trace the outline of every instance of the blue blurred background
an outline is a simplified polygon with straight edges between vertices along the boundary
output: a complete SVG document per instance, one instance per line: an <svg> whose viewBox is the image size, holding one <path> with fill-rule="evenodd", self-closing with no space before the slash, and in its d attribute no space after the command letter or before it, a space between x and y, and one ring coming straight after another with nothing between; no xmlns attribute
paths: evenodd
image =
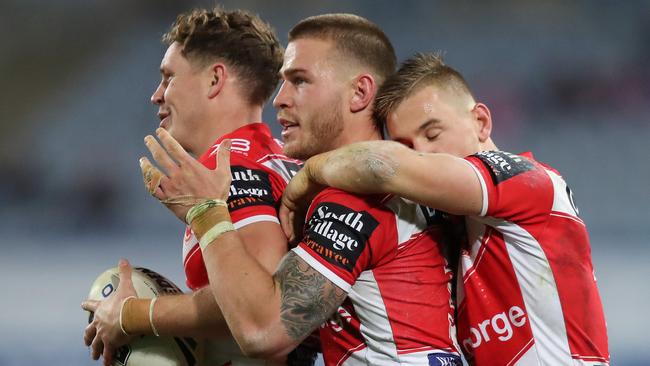
<svg viewBox="0 0 650 366"><path fill-rule="evenodd" d="M87 317L79 307L95 277L122 257L159 271L184 287L181 254L181 224L144 191L137 161L146 151L141 139L159 124L149 97L159 81L158 67L165 48L159 40L179 12L195 6L212 6L215 2L158 0L62 0L46 2L31 0L0 0L0 29L3 35L0 50L0 276L0 365L94 365L81 338ZM222 1L224 7L252 9L276 27L284 43L288 29L305 16L328 12L353 12L377 22L392 39L401 61L416 51L443 51L447 62L464 73L477 96L491 107L495 124L494 140L502 149L516 152L532 150L538 159L558 168L569 182L591 234L594 262L607 318L613 365L649 365L650 349L647 345L650 295L650 212L650 152L650 2L646 1L369 1ZM268 107L264 115L278 136L273 109Z"/></svg>

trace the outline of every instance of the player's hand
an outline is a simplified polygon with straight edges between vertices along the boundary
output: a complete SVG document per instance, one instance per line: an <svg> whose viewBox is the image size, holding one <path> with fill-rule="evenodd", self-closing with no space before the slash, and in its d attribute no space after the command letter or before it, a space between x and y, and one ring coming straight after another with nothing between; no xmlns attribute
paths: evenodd
<svg viewBox="0 0 650 366"><path fill-rule="evenodd" d="M137 295L133 285L131 275L132 269L128 261L122 259L119 263L119 284L115 292L103 301L97 300L87 300L82 303L81 307L85 310L93 312L93 320L86 328L84 332L84 341L86 345L91 347L91 355L92 359L96 360L103 356L104 365L107 366L111 364L116 350L121 346L130 342L133 337L125 335L121 329L119 321L119 316L123 300L128 297Z"/></svg>
<svg viewBox="0 0 650 366"><path fill-rule="evenodd" d="M305 170L300 170L291 180L284 191L279 212L279 216L283 230L290 242L300 238L302 234L301 231L303 227L307 211L310 204L313 199L325 186L319 184L309 179L308 175Z"/></svg>
<svg viewBox="0 0 650 366"><path fill-rule="evenodd" d="M223 140L219 147L217 162L217 169L213 170L208 169L183 149L181 145L164 129L158 127L156 134L162 145L151 135L144 137L145 144L151 153L154 161L162 168L162 172L145 157L140 158L140 165L145 186L150 193L168 207L181 221L185 222L186 214L192 206L210 199L220 199L226 201L229 194L231 180L230 169L230 140Z"/></svg>

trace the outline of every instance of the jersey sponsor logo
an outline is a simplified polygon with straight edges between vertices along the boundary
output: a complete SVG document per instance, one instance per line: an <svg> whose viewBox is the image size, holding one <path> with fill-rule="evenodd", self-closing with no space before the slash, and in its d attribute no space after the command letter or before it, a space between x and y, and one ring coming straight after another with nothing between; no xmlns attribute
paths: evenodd
<svg viewBox="0 0 650 366"><path fill-rule="evenodd" d="M462 362L460 356L448 353L436 352L438 353L431 353L427 355L428 361L429 366L462 366Z"/></svg>
<svg viewBox="0 0 650 366"><path fill-rule="evenodd" d="M490 342L496 339L501 342L505 342L509 340L513 337L515 329L513 327L519 328L525 325L527 320L526 315L523 309L516 305L511 307L505 312L498 313L490 318L479 323L474 327L469 327L469 337L463 340L462 344L465 350L469 353L473 353L472 350L477 348L483 344Z"/></svg>
<svg viewBox="0 0 650 366"><path fill-rule="evenodd" d="M256 205L275 205L275 200L272 193L272 188L268 173L261 170L247 168L240 166L232 166L231 171L232 181L230 189L228 203L230 211L236 210L240 208Z"/></svg>
<svg viewBox="0 0 650 366"><path fill-rule="evenodd" d="M232 181L261 181L261 179L259 175L254 173L252 169L245 169L243 170L236 170L232 171Z"/></svg>
<svg viewBox="0 0 650 366"><path fill-rule="evenodd" d="M308 221L308 227L305 242L309 247L321 255L329 262L347 270L351 271L358 258L365 247L366 243L378 225L378 223L370 214L365 211L358 212L339 204L328 202L318 204Z"/></svg>
<svg viewBox="0 0 650 366"><path fill-rule="evenodd" d="M502 151L484 151L475 154L474 156L478 158L489 168L495 184L498 184L517 175L534 169L534 166L532 162L525 158L517 155Z"/></svg>

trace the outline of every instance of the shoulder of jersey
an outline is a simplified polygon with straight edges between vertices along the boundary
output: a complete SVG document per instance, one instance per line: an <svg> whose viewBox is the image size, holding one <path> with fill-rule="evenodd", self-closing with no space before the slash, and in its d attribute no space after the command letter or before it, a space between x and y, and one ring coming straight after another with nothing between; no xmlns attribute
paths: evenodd
<svg viewBox="0 0 650 366"><path fill-rule="evenodd" d="M351 208L367 210L375 208L385 208L385 204L394 196L390 195L364 195L347 192L336 188L328 187L322 191L314 198L313 202L326 202L328 201L337 202Z"/></svg>

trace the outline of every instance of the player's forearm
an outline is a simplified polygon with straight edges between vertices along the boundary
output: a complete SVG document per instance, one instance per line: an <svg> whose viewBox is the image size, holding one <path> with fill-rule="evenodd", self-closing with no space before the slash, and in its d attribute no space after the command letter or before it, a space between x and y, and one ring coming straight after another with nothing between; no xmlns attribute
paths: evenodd
<svg viewBox="0 0 650 366"><path fill-rule="evenodd" d="M400 162L395 158L397 151L406 148L397 143L388 141L369 141L349 145L339 149L315 156L307 161L304 168L305 172L313 182L337 188L356 193L368 194L375 193L389 193Z"/></svg>
<svg viewBox="0 0 650 366"><path fill-rule="evenodd" d="M157 300L153 314L153 322L157 330L161 336L174 336L202 338L219 338L229 335L228 327L209 287L206 287L194 292L180 295L167 296L161 297Z"/></svg>
<svg viewBox="0 0 650 366"><path fill-rule="evenodd" d="M129 335L149 335L204 338L220 338L229 334L226 323L209 288L205 288L196 292L177 295L171 295L161 296L156 299L130 299L122 308L122 327Z"/></svg>
<svg viewBox="0 0 650 366"><path fill-rule="evenodd" d="M476 173L464 159L441 153L421 153L408 148L396 142L388 141L370 141L350 145L315 157L314 162L310 159L305 165L305 172L311 181L351 192L365 194L379 193L396 195L426 206L459 215L475 215L481 211L482 193Z"/></svg>
<svg viewBox="0 0 650 366"><path fill-rule="evenodd" d="M204 249L203 254L210 281L210 286L227 322L233 336L244 353L250 356L266 358L287 355L297 345L288 342L280 322L280 294L273 277L247 252L239 234L235 231L222 234L211 244Z"/></svg>

